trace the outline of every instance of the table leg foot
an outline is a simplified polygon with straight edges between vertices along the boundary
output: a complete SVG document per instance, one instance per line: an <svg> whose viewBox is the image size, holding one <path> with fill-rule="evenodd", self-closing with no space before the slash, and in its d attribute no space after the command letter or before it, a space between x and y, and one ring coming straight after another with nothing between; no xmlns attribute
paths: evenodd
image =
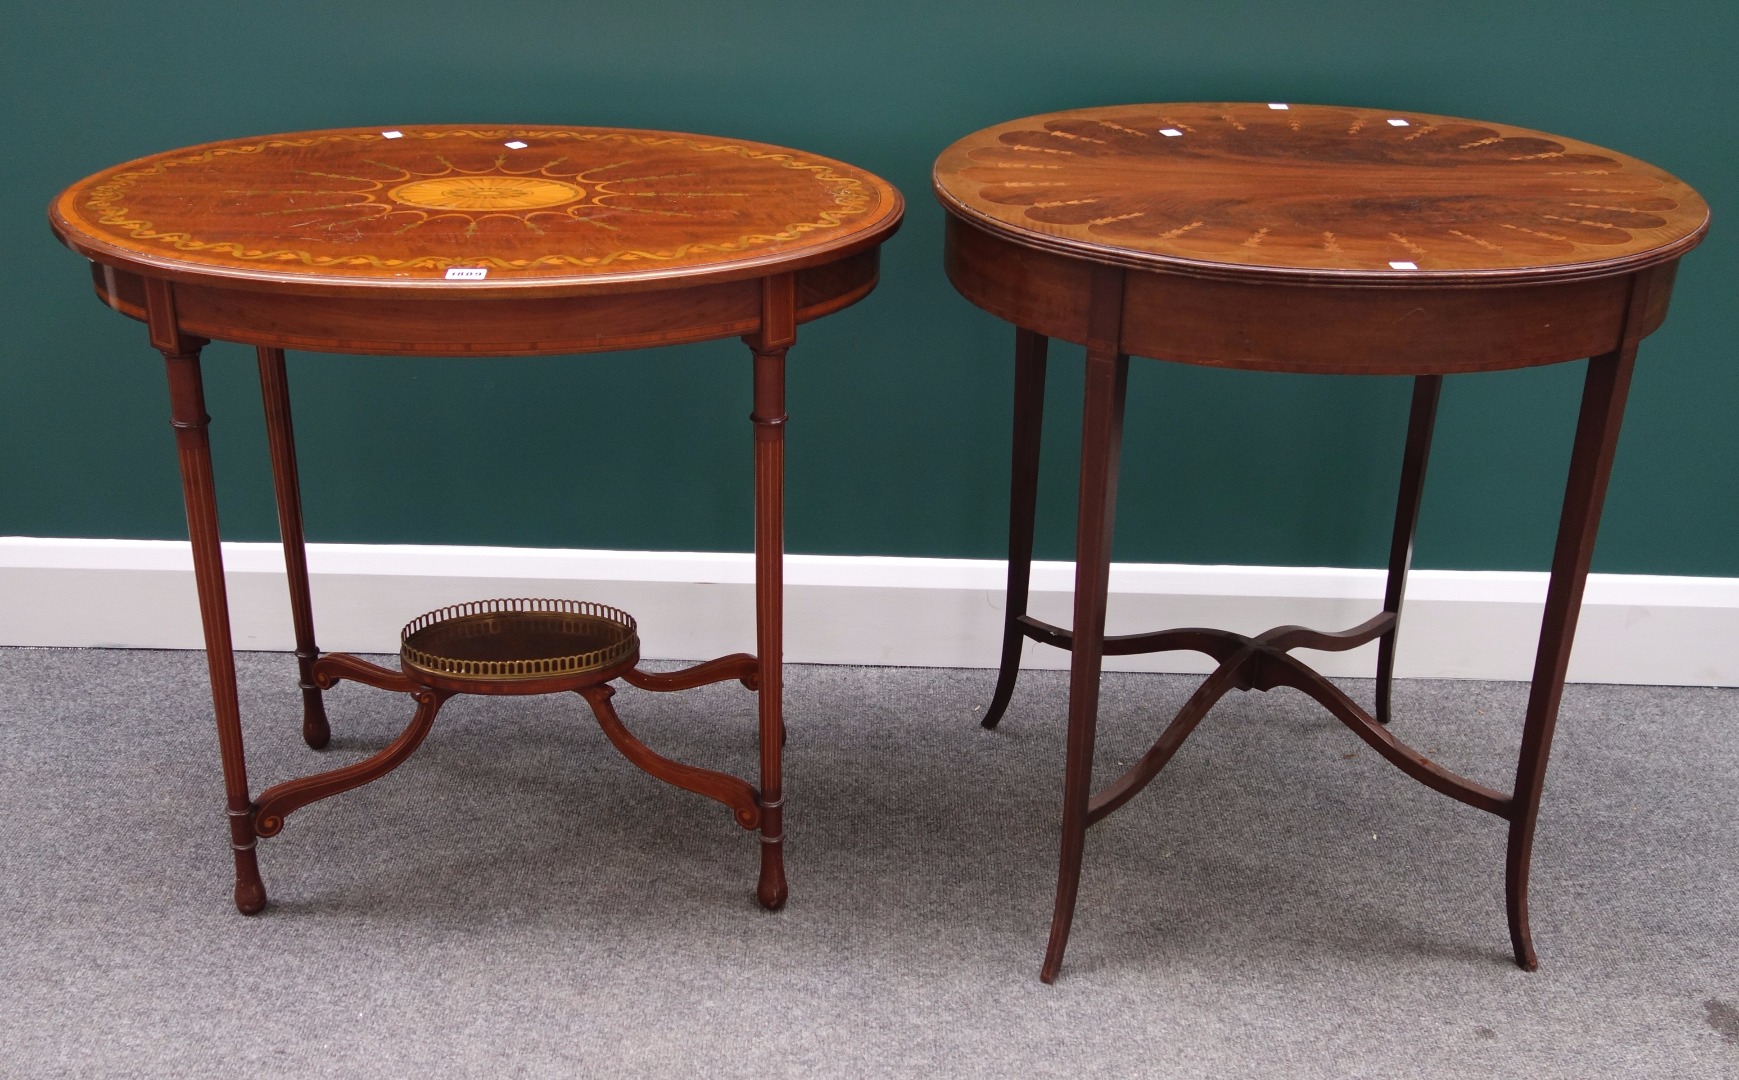
<svg viewBox="0 0 1739 1080"><path fill-rule="evenodd" d="M1528 909L1528 882L1531 857L1531 837L1512 825L1506 862L1506 909L1511 940L1516 964L1525 971L1538 970L1538 959L1532 940Z"/></svg>
<svg viewBox="0 0 1739 1080"><path fill-rule="evenodd" d="M1009 631L1005 630L1005 636L1012 636L1014 659L1011 664L1006 657L999 671L998 678L991 701L981 722L981 726L987 730L993 730L997 727L1011 700L1018 674L1019 657L1022 640L1018 635L1010 635Z"/></svg>
<svg viewBox="0 0 1739 1080"><path fill-rule="evenodd" d="M330 742L330 726L325 712L323 699L318 689L304 689L304 711L302 729L303 738L307 746L316 750L324 749Z"/></svg>
<svg viewBox="0 0 1739 1080"><path fill-rule="evenodd" d="M761 846L761 867L756 893L759 902L767 911L779 911L785 904L788 897L788 888L783 859L783 837L771 838L763 835Z"/></svg>
<svg viewBox="0 0 1739 1080"><path fill-rule="evenodd" d="M236 850L234 854L236 878L234 892L235 905L240 914L252 916L260 913L267 905L266 891L258 869L256 851L250 846L247 850Z"/></svg>
<svg viewBox="0 0 1739 1080"><path fill-rule="evenodd" d="M1053 983L1060 969L1069 939L1078 892L1083 856L1086 825L1084 819L1075 822L1065 821L1063 845L1052 924L1040 975L1041 981L1047 984Z"/></svg>

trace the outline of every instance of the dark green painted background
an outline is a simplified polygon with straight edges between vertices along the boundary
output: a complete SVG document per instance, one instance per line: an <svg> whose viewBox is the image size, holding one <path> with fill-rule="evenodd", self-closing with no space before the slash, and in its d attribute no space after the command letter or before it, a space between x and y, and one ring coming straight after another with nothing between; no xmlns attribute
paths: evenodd
<svg viewBox="0 0 1739 1080"><path fill-rule="evenodd" d="M954 137L1005 118L1096 103L1205 99L1343 103L1479 117L1556 131L1644 157L1696 185L1716 209L1714 237L1685 260L1669 324L1644 347L1596 564L1602 571L1739 576L1734 298L1739 242L1724 213L1735 206L1738 6L1727 2L1305 3L1292 0L1120 3L963 0L877 3L291 2L9 5L0 33L5 258L0 356L0 534L105 537L184 537L161 367L139 327L93 301L83 263L52 241L42 211L59 187L121 159L211 139L323 126L506 122L635 125L753 138L835 156L881 173L908 194L908 223L885 251L883 287L859 307L806 329L792 355L789 549L801 552L994 557L1002 545L1012 332L954 295L939 269L940 216L926 188L930 160ZM291 359L311 540L743 551L749 542L748 357L735 342L606 357L414 362L295 354ZM1133 376L1117 557L1134 561L1376 566L1382 561L1407 397L1404 381L1248 375L1138 362ZM1426 567L1544 567L1561 488L1581 364L1552 369L1456 379L1448 383L1418 552ZM206 363L224 522L233 539L275 536L251 352L217 344ZM1070 548L1080 353L1063 347L1054 364L1040 553L1065 558Z"/></svg>

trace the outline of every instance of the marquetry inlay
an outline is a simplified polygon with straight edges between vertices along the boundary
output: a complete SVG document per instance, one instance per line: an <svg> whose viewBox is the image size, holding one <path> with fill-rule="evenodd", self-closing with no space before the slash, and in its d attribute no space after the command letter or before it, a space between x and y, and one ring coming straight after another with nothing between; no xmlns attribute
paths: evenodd
<svg viewBox="0 0 1739 1080"><path fill-rule="evenodd" d="M716 266L850 244L855 235L883 230L900 209L897 192L868 173L826 158L747 141L659 132L597 128L408 128L326 131L216 143L142 159L98 174L65 192L54 211L70 232L103 247L209 270L282 273L357 282L439 278L448 267L488 268L490 280L547 280Z"/></svg>
<svg viewBox="0 0 1739 1080"><path fill-rule="evenodd" d="M1101 107L1032 117L985 129L955 143L938 160L934 179L943 201L970 217L1026 233L1037 246L1117 248L1136 263L1171 260L1302 271L1408 273L1504 271L1618 261L1701 231L1708 209L1691 188L1662 170L1610 150L1521 128L1414 113L1336 107L1247 103Z"/></svg>

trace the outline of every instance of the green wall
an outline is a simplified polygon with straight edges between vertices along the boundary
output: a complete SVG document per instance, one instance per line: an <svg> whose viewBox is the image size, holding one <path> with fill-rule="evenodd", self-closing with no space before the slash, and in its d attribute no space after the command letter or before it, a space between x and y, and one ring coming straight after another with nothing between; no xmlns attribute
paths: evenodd
<svg viewBox="0 0 1739 1080"><path fill-rule="evenodd" d="M997 557L1004 532L1012 331L954 295L939 269L941 217L928 192L928 166L941 147L974 128L1034 112L1103 103L1205 99L1357 104L1476 117L1556 131L1652 160L1696 186L1716 209L1714 236L1684 262L1669 324L1645 344L1595 566L1602 571L1739 576L1735 339L1739 243L1724 214L1739 203L1735 174L1737 6L1729 2L1323 3L1272 0L1112 3L1061 0L820 2L216 2L156 0L132 4L9 5L0 46L5 257L0 375L0 534L160 538L185 536L160 364L139 327L94 302L83 263L51 239L42 211L58 188L115 161L200 141L313 127L458 122L605 124L701 131L802 147L873 169L906 191L911 214L885 252L883 285L866 303L805 329L792 355L788 548L798 552ZM612 357L422 361L291 355L311 540L745 551L749 543L750 438L747 353L734 341ZM1403 380L1260 376L1137 361L1132 383L1117 557L1124 560L1315 565L1381 564L1409 389ZM1421 566L1539 569L1547 563L1582 365L1461 378L1448 382L1418 547ZM206 363L223 521L231 539L276 536L251 351L217 344ZM1080 351L1055 350L1039 553L1066 558L1071 546Z"/></svg>

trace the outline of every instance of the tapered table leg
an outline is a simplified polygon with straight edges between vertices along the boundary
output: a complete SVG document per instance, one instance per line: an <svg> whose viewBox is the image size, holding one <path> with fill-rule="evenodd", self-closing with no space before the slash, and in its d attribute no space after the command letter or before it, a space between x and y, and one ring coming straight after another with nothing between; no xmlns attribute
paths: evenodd
<svg viewBox="0 0 1739 1080"><path fill-rule="evenodd" d="M1129 358L1118 350L1124 275L1116 269L1095 267L1086 362L1076 553L1076 564L1063 813L1058 882L1052 925L1040 979L1048 983L1056 978L1067 944L1079 885L1089 807L1118 473Z"/></svg>
<svg viewBox="0 0 1739 1080"><path fill-rule="evenodd" d="M1386 725L1390 720L1391 694L1398 627L1412 555L1417 522L1442 381L1441 375L1415 376L1386 582L1384 611L1395 615L1395 621L1379 640L1375 692L1375 719Z"/></svg>
<svg viewBox="0 0 1739 1080"><path fill-rule="evenodd" d="M779 910L787 900L788 888L783 861L782 795L782 748L785 735L782 708L782 654L785 394L785 357L795 337L795 295L792 275L780 275L763 280L762 330L747 340L753 353L753 420L755 439L755 553L761 821L761 867L757 890L758 901L769 910Z"/></svg>
<svg viewBox="0 0 1739 1080"><path fill-rule="evenodd" d="M226 790L228 817L236 874L234 901L239 912L251 915L265 908L266 896L257 866L251 802L247 777L208 434L209 417L205 413L199 355L204 341L185 337L165 348L155 324L152 335L166 359L172 418L176 438Z"/></svg>
<svg viewBox="0 0 1739 1080"><path fill-rule="evenodd" d="M331 734L321 691L313 680L313 668L320 655L315 639L305 547L299 481L284 354L281 349L262 347L257 349L259 373L273 473L281 540L283 545L295 635L300 687L303 701L303 736L308 746L319 750L327 745Z"/></svg>
<svg viewBox="0 0 1739 1080"><path fill-rule="evenodd" d="M1583 594L1634 365L1636 344L1632 338L1621 349L1589 360L1562 511L1517 769L1506 859L1506 907L1516 963L1528 971L1539 965L1531 937L1527 899L1532 846L1546 769Z"/></svg>
<svg viewBox="0 0 1739 1080"><path fill-rule="evenodd" d="M1007 583L1002 648L997 683L981 726L995 729L1009 704L1017 680L1025 637L1018 620L1028 609L1045 390L1048 338L1033 331L1017 327Z"/></svg>

